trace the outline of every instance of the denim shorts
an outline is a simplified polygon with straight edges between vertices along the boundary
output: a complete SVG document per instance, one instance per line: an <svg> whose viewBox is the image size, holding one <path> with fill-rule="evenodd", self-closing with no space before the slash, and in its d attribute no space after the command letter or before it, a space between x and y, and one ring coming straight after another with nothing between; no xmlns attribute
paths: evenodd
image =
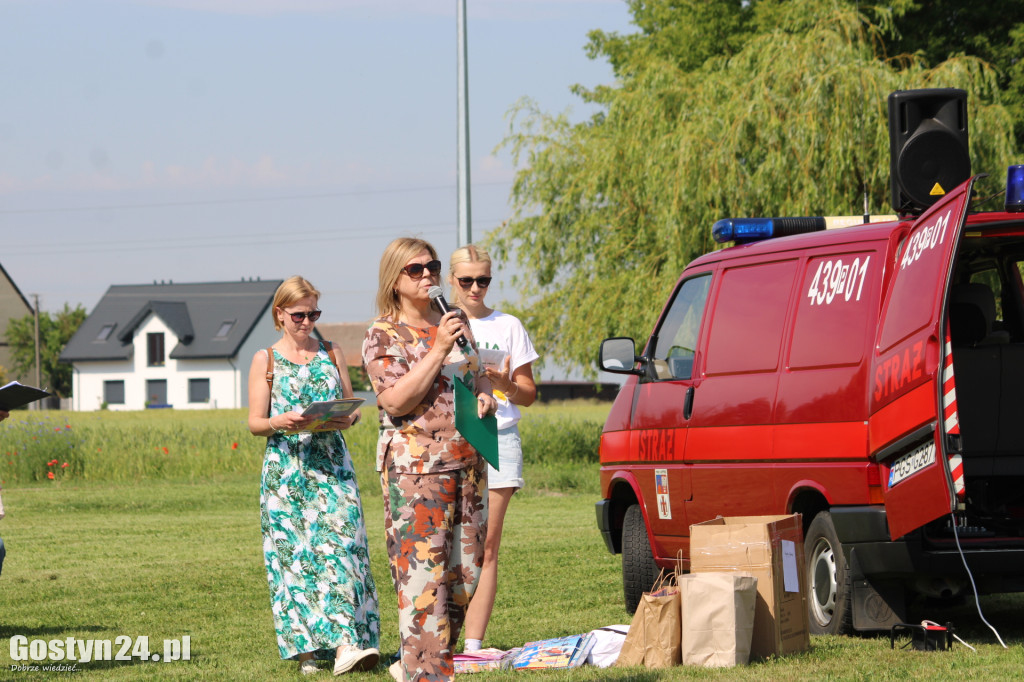
<svg viewBox="0 0 1024 682"><path fill-rule="evenodd" d="M524 484L523 473L523 456L520 436L517 426L513 426L498 431L499 470L495 470L492 466L488 466L488 489L507 488L522 488Z"/></svg>

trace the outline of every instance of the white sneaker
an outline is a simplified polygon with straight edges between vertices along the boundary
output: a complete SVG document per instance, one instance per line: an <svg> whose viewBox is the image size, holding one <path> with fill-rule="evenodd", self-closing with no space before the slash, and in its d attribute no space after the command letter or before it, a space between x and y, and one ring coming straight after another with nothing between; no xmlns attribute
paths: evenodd
<svg viewBox="0 0 1024 682"><path fill-rule="evenodd" d="M405 682L404 672L400 660L393 663L389 668L389 672L393 679L397 682Z"/></svg>
<svg viewBox="0 0 1024 682"><path fill-rule="evenodd" d="M308 675L317 673L320 669L318 668L314 659L307 659L300 662L300 672L304 675Z"/></svg>
<svg viewBox="0 0 1024 682"><path fill-rule="evenodd" d="M365 671L375 667L379 659L379 651L375 648L362 649L349 645L338 646L333 673L335 675L340 675L352 670Z"/></svg>

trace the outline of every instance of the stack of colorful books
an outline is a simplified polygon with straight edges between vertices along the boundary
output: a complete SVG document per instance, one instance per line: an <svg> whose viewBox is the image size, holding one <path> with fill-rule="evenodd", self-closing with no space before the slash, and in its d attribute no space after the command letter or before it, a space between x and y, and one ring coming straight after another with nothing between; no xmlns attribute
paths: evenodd
<svg viewBox="0 0 1024 682"><path fill-rule="evenodd" d="M590 633L586 633L530 642L524 645L511 664L514 669L549 669L578 667L585 662L590 650L594 644L594 638Z"/></svg>

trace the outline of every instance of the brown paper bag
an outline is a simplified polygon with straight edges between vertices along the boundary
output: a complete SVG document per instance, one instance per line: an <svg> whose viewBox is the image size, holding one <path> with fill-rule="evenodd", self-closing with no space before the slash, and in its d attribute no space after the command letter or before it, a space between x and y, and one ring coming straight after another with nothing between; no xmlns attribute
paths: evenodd
<svg viewBox="0 0 1024 682"><path fill-rule="evenodd" d="M682 626L681 656L683 664L707 667L728 667L747 664L749 660L757 595L757 577L744 573L709 572L680 576L678 581Z"/></svg>
<svg viewBox="0 0 1024 682"><path fill-rule="evenodd" d="M802 518L800 514L770 516L717 518L690 526L690 572L744 572L758 577L758 597L755 609L754 630L751 647L751 659L757 659L784 655L809 649L808 614L805 591L806 581L804 561Z"/></svg>
<svg viewBox="0 0 1024 682"><path fill-rule="evenodd" d="M681 664L681 614L679 590L676 585L665 584L674 574L660 577L652 592L643 593L615 666L630 666L643 665L649 668L658 668Z"/></svg>

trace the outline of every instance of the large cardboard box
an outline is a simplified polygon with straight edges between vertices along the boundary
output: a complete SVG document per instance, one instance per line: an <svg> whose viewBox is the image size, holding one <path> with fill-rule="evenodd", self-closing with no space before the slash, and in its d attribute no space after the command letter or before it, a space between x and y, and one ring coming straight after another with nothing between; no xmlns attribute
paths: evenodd
<svg viewBox="0 0 1024 682"><path fill-rule="evenodd" d="M718 518L690 526L690 572L747 572L757 577L757 599L751 648L751 659L762 658L772 655L780 656L809 649L809 627L805 592L806 584L801 514L792 515Z"/></svg>

